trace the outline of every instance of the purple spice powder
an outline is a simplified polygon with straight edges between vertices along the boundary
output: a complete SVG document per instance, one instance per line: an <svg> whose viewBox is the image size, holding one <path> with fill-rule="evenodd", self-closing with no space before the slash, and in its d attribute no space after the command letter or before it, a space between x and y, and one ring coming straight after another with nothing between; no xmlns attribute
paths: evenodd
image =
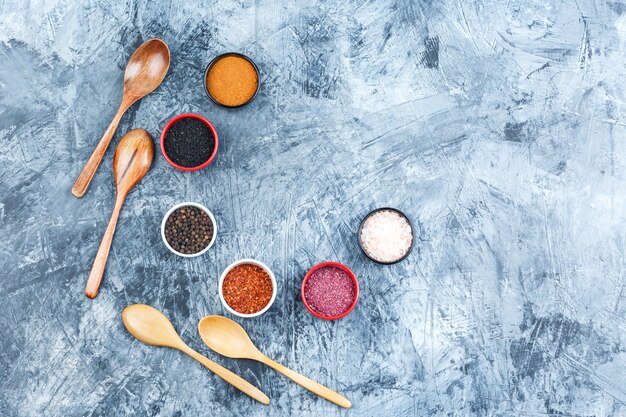
<svg viewBox="0 0 626 417"><path fill-rule="evenodd" d="M316 270L310 276L305 285L304 292L304 296L310 308L317 313L326 317L333 317L344 313L353 304L355 297L355 288L354 283L348 274L340 268L332 266L327 266Z"/></svg>

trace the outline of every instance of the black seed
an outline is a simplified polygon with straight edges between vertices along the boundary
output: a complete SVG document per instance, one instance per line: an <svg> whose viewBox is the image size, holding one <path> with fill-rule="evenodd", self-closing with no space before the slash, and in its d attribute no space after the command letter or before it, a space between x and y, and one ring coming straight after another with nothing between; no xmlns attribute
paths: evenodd
<svg viewBox="0 0 626 417"><path fill-rule="evenodd" d="M213 152L215 144L215 139L209 127L203 121L190 117L186 117L176 122L170 126L164 139L164 145L165 151L169 158L176 164L184 167L191 168L201 165L209 159ZM185 210L180 213L186 213Z"/></svg>

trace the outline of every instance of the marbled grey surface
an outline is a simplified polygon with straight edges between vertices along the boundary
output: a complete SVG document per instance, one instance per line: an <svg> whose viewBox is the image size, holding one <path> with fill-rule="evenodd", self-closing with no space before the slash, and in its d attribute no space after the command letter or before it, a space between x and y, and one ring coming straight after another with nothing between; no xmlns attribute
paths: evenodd
<svg viewBox="0 0 626 417"><path fill-rule="evenodd" d="M403 416L444 415L467 416L626 416L626 126L626 3L598 1L519 0L504 2L317 1L138 1L0 0L0 416L150 415L155 416L235 415L240 416ZM125 203L100 296L91 302L82 291L113 203L112 155L120 136L131 128L144 127L156 137L172 115L194 111L214 121L222 140L216 162L201 173L176 172L157 154L153 168ZM224 267L240 257L255 257L273 267L281 289L273 308L262 317L242 322L256 343L271 357L347 395L355 405L348 412L316 397L264 366L219 357L203 345L196 331L197 321L206 314L226 314L218 301L216 282ZM85 198L74 199L68 190L118 107L125 63L136 47L150 37L162 37L170 45L173 63L162 87L128 111ZM119 317L123 307L144 302L161 309L191 346L250 380L272 397L266 408L234 390L191 359L173 350L142 345L126 332ZM299 285L307 269L324 259L347 263L359 276L362 292L356 311L338 322L325 322L310 316L299 300ZM395 206L407 212L419 229L416 248L406 261L391 267L377 266L360 254L354 234L363 215L376 206ZM243 50L255 59L262 71L262 91L251 105L235 112L217 108L202 89L203 68L217 53ZM202 202L215 212L220 230L216 246L200 259L177 259L161 242L158 225L172 204L186 200Z"/></svg>

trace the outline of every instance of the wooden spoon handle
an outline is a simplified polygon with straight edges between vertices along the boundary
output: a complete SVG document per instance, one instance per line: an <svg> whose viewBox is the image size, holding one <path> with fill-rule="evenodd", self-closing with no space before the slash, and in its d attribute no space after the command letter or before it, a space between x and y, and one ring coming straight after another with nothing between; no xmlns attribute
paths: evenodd
<svg viewBox="0 0 626 417"><path fill-rule="evenodd" d="M295 382L314 393L326 399L327 400L345 408L350 408L352 405L350 401L346 398L334 391L282 365L261 354L257 359L258 360L273 368Z"/></svg>
<svg viewBox="0 0 626 417"><path fill-rule="evenodd" d="M129 107L124 99L121 105L103 136L79 175L76 180L71 190L72 194L77 197L82 197L85 193L90 184L99 166L108 147L122 117L128 107Z"/></svg>
<svg viewBox="0 0 626 417"><path fill-rule="evenodd" d="M221 378L252 398L266 405L270 403L270 400L264 393L241 377L203 356L186 345L181 350L202 364Z"/></svg>
<svg viewBox="0 0 626 417"><path fill-rule="evenodd" d="M100 287L107 261L112 241L124 199L124 197L118 195L110 220L106 229L96 256L86 285L85 292L86 296L92 299L96 297Z"/></svg>

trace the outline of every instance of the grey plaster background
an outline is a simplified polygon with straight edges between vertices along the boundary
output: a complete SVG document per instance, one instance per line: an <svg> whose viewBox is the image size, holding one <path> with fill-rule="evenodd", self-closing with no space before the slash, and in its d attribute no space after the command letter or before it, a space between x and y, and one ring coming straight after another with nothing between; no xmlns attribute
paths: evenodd
<svg viewBox="0 0 626 417"><path fill-rule="evenodd" d="M626 2L523 0L505 2L446 0L441 2L377 1L138 1L0 1L0 416L152 415L165 416L233 415L240 416L409 416L420 415L496 416L626 416L626 127ZM192 174L173 171L158 152L152 169L125 204L100 296L92 302L83 296L84 285L113 203L112 147L84 199L73 198L68 190L118 107L125 61L143 40L157 36L167 40L172 52L172 66L163 86L126 113L112 145L130 128L145 127L156 137L170 117L189 110L206 116L216 124L222 142L216 162L206 170ZM204 347L196 332L197 321L206 314L225 314L217 298L216 280L225 266L240 257L255 257L272 266L281 289L273 308L262 317L242 323L268 355L350 397L355 407L348 412L313 396L271 370L252 363L221 358ZM146 346L131 338L122 325L119 312L130 303L147 303L165 311L188 344L254 382L273 399L266 408L243 396L189 358L171 350ZM315 319L303 308L297 291L306 269L323 260L337 260L351 266L361 280L362 296L355 312L333 324ZM416 249L406 261L391 267L376 266L359 253L355 233L362 216L373 207L391 205L406 211L419 228ZM215 107L202 90L203 68L216 54L231 50L248 52L262 69L262 90L252 105L234 112ZM216 213L220 230L216 246L200 259L184 260L169 253L159 238L160 217L172 204L186 200L201 201Z"/></svg>

